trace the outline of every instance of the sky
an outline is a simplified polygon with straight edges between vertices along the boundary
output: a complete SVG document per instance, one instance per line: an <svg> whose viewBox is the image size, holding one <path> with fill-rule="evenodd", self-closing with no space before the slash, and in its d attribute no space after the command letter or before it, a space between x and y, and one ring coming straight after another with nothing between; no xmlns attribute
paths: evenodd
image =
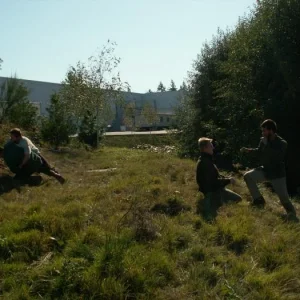
<svg viewBox="0 0 300 300"><path fill-rule="evenodd" d="M80 61L85 61L106 43L108 39L117 43L116 54L122 60L118 67L122 80L128 82L134 92L146 92L150 89L155 91L161 80L168 89L172 78L178 87L187 76L188 71L192 71L192 64L201 50L203 43L210 40L218 29L233 28L239 17L250 11L256 0L0 0L0 57L3 61L0 76L9 76L16 74L19 78L59 83L63 80L69 67Z"/></svg>

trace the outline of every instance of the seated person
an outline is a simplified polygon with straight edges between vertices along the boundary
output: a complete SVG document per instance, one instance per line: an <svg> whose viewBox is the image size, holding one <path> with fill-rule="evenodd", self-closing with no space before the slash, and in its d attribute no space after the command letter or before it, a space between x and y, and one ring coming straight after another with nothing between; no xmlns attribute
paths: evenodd
<svg viewBox="0 0 300 300"><path fill-rule="evenodd" d="M45 164L49 166L49 168L51 168L49 164L46 160L41 154L39 150L33 143L30 139L22 135L21 129L15 128L10 131L11 141L18 145L20 147L24 149L24 158L22 162L21 166L26 164L27 159L28 161L29 156L31 153L32 152L36 153L37 155L41 157Z"/></svg>
<svg viewBox="0 0 300 300"><path fill-rule="evenodd" d="M49 165L45 163L37 153L31 152L29 156L27 156L26 163L22 165L24 161L24 149L13 142L10 141L5 144L4 148L0 148L0 157L3 157L4 161L12 173L16 174L15 175L14 179L19 180L26 180L34 173L42 173L55 178L62 184L66 181L64 180L62 176L52 169L50 169Z"/></svg>

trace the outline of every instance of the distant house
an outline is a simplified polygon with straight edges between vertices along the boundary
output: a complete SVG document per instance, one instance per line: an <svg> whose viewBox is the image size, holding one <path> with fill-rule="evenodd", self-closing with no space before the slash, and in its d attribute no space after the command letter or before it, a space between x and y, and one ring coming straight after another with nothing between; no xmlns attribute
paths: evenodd
<svg viewBox="0 0 300 300"><path fill-rule="evenodd" d="M146 129L155 128L159 129L172 127L174 124L175 109L181 96L181 91L170 91L166 92L144 93L123 92L124 98L123 104L112 104L111 109L114 116L108 125L109 131L117 131L131 129L125 122L126 117L126 105L133 104L134 108L134 115L130 116L132 120L133 127L139 129ZM50 103L50 98L53 93L59 92L62 87L62 84L37 81L23 79L19 79L29 91L29 100L37 107L40 114L46 116L48 111L46 110ZM143 110L146 105L151 106L156 114L156 118L155 122L150 124L143 116ZM0 85L8 79L7 77L0 77Z"/></svg>

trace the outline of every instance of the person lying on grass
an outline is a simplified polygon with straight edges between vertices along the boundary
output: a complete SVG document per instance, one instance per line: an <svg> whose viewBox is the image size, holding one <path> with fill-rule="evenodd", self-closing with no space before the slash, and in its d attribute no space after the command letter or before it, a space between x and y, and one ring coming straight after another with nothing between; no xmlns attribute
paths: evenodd
<svg viewBox="0 0 300 300"><path fill-rule="evenodd" d="M14 180L26 181L33 173L42 173L54 178L62 184L66 181L60 174L50 167L48 163L39 155L39 151L34 151L26 149L26 150L17 143L12 139L5 144L4 148L0 148L0 156L3 157L4 161L9 168L11 172L15 174ZM37 149L29 139L27 140Z"/></svg>
<svg viewBox="0 0 300 300"><path fill-rule="evenodd" d="M221 175L218 170L216 166L213 162L214 147L212 143L212 139L201 137L198 142L201 154L197 164L196 175L196 180L200 190L205 196L204 200L203 215L206 219L210 220L216 217L216 213L218 208L224 203L232 202L237 202L241 201L241 196L228 189L224 188L229 184L235 184L234 178L226 178Z"/></svg>

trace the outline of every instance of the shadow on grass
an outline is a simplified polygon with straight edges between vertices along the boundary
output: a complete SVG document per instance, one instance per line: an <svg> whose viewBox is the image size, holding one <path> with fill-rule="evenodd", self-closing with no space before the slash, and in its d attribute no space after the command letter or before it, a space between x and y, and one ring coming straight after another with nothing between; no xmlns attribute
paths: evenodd
<svg viewBox="0 0 300 300"><path fill-rule="evenodd" d="M153 206L151 210L152 212L165 214L171 216L176 216L183 212L192 210L191 209L191 207L185 204L184 204L183 200L182 200L175 197L173 198L169 198L166 203L159 203Z"/></svg>
<svg viewBox="0 0 300 300"><path fill-rule="evenodd" d="M21 182L17 185L13 178L14 177L12 177L8 175L2 175L4 176L0 176L0 195L2 195L11 191L15 189L19 190L19 187L27 185L30 186L38 186L42 184L42 177L38 175L34 176L30 176L28 179Z"/></svg>

